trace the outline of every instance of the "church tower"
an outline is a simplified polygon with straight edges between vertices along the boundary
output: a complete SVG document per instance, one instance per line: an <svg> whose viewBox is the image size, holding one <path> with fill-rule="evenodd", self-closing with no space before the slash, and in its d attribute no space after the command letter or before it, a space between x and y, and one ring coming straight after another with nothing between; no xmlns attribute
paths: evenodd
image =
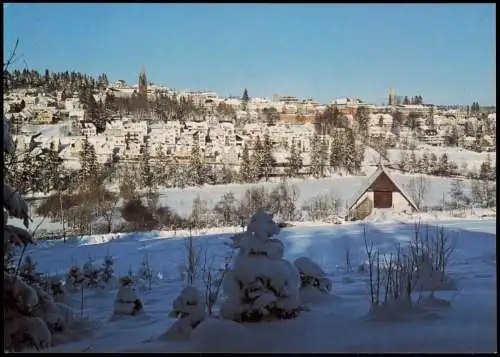
<svg viewBox="0 0 500 357"><path fill-rule="evenodd" d="M388 105L391 106L395 105L396 103L396 94L394 90L394 89L391 88L389 91Z"/></svg>
<svg viewBox="0 0 500 357"><path fill-rule="evenodd" d="M138 89L139 95L143 96L147 96L147 79L145 69L143 64L139 75L138 84Z"/></svg>

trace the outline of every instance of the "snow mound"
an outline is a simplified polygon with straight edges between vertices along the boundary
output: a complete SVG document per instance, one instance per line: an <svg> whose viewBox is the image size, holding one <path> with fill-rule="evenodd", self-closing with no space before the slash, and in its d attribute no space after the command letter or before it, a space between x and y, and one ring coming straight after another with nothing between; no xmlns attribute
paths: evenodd
<svg viewBox="0 0 500 357"><path fill-rule="evenodd" d="M128 315L133 316L138 314L143 311L143 305L137 293L133 287L128 280L123 281L123 285L118 290L115 302L114 309L114 315Z"/></svg>
<svg viewBox="0 0 500 357"><path fill-rule="evenodd" d="M253 341L251 331L246 327L238 323L232 321L209 318L201 323L194 331L192 337L193 347L194 351L201 352L242 352L250 350L256 341Z"/></svg>
<svg viewBox="0 0 500 357"><path fill-rule="evenodd" d="M198 326L205 318L205 311L201 296L197 289L192 286L187 286L182 290L180 295L173 301L173 309L171 316L181 317L164 333L160 336L159 340L168 340L172 341L189 339L193 330L195 330Z"/></svg>
<svg viewBox="0 0 500 357"><path fill-rule="evenodd" d="M295 260L294 264L298 271L299 271L301 284L301 297L307 300L318 300L312 296L318 295L311 292L312 289L316 289L320 294L328 294L332 288L332 283L320 266L308 258L306 257L302 257ZM305 288L307 291L302 292ZM303 299L302 302L306 302Z"/></svg>

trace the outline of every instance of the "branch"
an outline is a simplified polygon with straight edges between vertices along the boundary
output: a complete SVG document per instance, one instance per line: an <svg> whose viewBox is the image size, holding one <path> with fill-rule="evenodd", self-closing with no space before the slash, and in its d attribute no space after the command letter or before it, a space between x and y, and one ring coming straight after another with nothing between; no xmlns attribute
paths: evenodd
<svg viewBox="0 0 500 357"><path fill-rule="evenodd" d="M9 66L14 63L15 56L19 42L19 39L17 39L13 50L7 62L3 65L4 67L4 71L8 70Z"/></svg>

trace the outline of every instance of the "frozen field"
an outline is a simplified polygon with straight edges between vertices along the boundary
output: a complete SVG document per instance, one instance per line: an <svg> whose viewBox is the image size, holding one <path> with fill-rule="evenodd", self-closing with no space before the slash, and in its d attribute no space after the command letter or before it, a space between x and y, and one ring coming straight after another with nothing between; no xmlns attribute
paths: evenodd
<svg viewBox="0 0 500 357"><path fill-rule="evenodd" d="M436 297L451 300L451 306L423 308L424 313L389 322L374 321L368 318L369 304L367 274L355 271L346 272L344 261L345 247L350 246L353 267L367 260L364 250L362 222L339 225L300 226L282 230L279 236L285 244L285 258L291 260L301 256L309 257L321 265L333 282L332 294L321 303L309 304L310 311L302 312L298 318L276 322L245 324L242 330L228 338L227 331L212 331L209 339L197 339L181 342L165 342L156 340L176 320L169 317L173 302L184 285L178 269L186 258L185 240L180 233L159 232L81 237L65 244L61 241L43 242L27 249L26 253L34 257L39 271L54 274L66 274L71 264L83 265L90 257L100 266L107 251L113 256L115 273L125 276L129 270L137 271L146 253L156 277L151 289L138 286L139 295L144 304L145 315L110 321L116 290L85 290L83 315L93 332L81 335L80 340L55 347L46 352L122 352L226 351L249 352L495 352L497 343L496 298L496 220L487 220L453 220L428 222L432 226L445 226L458 240L449 265L449 274L458 281L458 290L436 292ZM368 239L383 249L393 249L396 243L407 241L415 234L412 222L372 223L365 224ZM232 233L224 232L196 232L195 246L206 249L209 265L215 268L222 264L224 255L231 249L226 245ZM81 315L80 293L74 293L71 304L77 317Z"/></svg>

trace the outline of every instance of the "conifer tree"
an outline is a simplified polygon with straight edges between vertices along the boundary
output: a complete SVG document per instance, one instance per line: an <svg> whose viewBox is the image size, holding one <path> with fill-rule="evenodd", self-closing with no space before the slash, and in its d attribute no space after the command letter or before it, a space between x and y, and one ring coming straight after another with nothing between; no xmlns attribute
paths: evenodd
<svg viewBox="0 0 500 357"><path fill-rule="evenodd" d="M368 108L364 106L360 106L362 107L359 107L356 113L356 120L358 124L360 134L364 136L367 135L368 131L368 127L369 121L370 120Z"/></svg>
<svg viewBox="0 0 500 357"><path fill-rule="evenodd" d="M411 150L409 157L409 159L408 168L410 173L414 173L416 171L418 163L415 150Z"/></svg>
<svg viewBox="0 0 500 357"><path fill-rule="evenodd" d="M83 141L82 149L80 153L81 173L80 177L84 186L89 187L93 184L97 183L98 176L99 172L98 167L97 157L95 149L93 145L89 143L88 138L89 137L85 137Z"/></svg>
<svg viewBox="0 0 500 357"><path fill-rule="evenodd" d="M445 153L443 153L439 160L438 167L440 177L441 176L448 176L450 169L448 159L448 155Z"/></svg>
<svg viewBox="0 0 500 357"><path fill-rule="evenodd" d="M262 171L264 178L268 181L270 176L272 175L272 172L275 165L275 160L272 152L273 148L271 140L268 134L267 133L264 137L264 142L262 152Z"/></svg>
<svg viewBox="0 0 500 357"><path fill-rule="evenodd" d="M155 185L154 174L151 165L150 149L148 141L146 140L143 147L142 146L142 151L139 165L140 171L140 181L141 179L140 185L144 188L152 189Z"/></svg>
<svg viewBox="0 0 500 357"><path fill-rule="evenodd" d="M240 165L239 174L241 182L245 183L250 182L251 178L251 165L249 151L247 145L245 144L243 148L241 157L240 161Z"/></svg>
<svg viewBox="0 0 500 357"><path fill-rule="evenodd" d="M303 163L302 156L297 143L294 139L290 148L290 153L287 159L287 168L286 172L287 176L292 177L297 177L299 173L299 172L302 168Z"/></svg>
<svg viewBox="0 0 500 357"><path fill-rule="evenodd" d="M353 174L356 170L356 142L354 133L352 130L348 130L347 133L345 145L345 150L343 155L344 157L344 166L349 174Z"/></svg>
<svg viewBox="0 0 500 357"><path fill-rule="evenodd" d="M324 135L320 142L320 177L325 177L326 175L326 169L329 163L328 164L329 158L329 146L325 136Z"/></svg>
<svg viewBox="0 0 500 357"><path fill-rule="evenodd" d="M340 168L340 159L339 155L340 153L338 147L338 136L335 134L332 138L330 146L329 166L334 172L338 172Z"/></svg>
<svg viewBox="0 0 500 357"><path fill-rule="evenodd" d="M429 157L426 151L423 152L422 156L418 162L418 169L419 173L427 173L429 169Z"/></svg>
<svg viewBox="0 0 500 357"><path fill-rule="evenodd" d="M157 185L163 185L166 183L168 167L168 159L165 153L161 146L162 145L158 145L155 151L155 160L154 180Z"/></svg>
<svg viewBox="0 0 500 357"><path fill-rule="evenodd" d="M203 168L198 140L195 140L192 149L188 167L189 179L193 185L201 185L204 183L203 174Z"/></svg>
<svg viewBox="0 0 500 357"><path fill-rule="evenodd" d="M319 136L315 133L313 137L311 142L310 163L310 173L313 177L318 178L321 176L321 162L322 158L320 150L321 150L321 142Z"/></svg>
<svg viewBox="0 0 500 357"><path fill-rule="evenodd" d="M436 155L432 152L429 158L429 174L435 175L438 171L438 160Z"/></svg>
<svg viewBox="0 0 500 357"><path fill-rule="evenodd" d="M256 141L250 160L251 164L251 181L254 182L259 181L263 176L263 168L264 148L258 135Z"/></svg>

